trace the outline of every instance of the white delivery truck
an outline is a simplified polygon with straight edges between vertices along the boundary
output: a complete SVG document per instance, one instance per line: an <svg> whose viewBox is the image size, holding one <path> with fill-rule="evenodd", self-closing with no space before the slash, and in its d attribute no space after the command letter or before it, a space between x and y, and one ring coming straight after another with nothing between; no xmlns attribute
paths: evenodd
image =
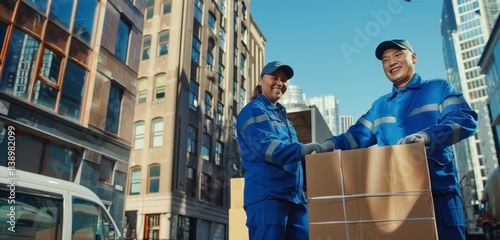
<svg viewBox="0 0 500 240"><path fill-rule="evenodd" d="M83 186L67 181L32 173L0 166L0 240L116 240L121 239L119 230L102 202L95 193Z"/></svg>

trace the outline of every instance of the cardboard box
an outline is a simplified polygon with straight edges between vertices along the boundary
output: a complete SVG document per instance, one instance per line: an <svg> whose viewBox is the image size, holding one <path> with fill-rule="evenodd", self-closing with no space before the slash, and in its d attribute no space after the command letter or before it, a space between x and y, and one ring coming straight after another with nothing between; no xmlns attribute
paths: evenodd
<svg viewBox="0 0 500 240"><path fill-rule="evenodd" d="M245 183L244 178L231 178L230 181L230 208L234 209L235 208L243 208L243 204L244 192L243 194L244 189L244 185Z"/></svg>
<svg viewBox="0 0 500 240"><path fill-rule="evenodd" d="M248 229L246 226L246 213L243 207L243 200L244 178L230 178L230 198L229 221L229 240L244 240L248 239Z"/></svg>
<svg viewBox="0 0 500 240"><path fill-rule="evenodd" d="M406 239L437 239L437 233L434 215L434 210L426 155L423 143L402 145L323 153L307 155L306 160L307 183L309 206L310 239L346 239L350 240L379 239L387 240Z"/></svg>

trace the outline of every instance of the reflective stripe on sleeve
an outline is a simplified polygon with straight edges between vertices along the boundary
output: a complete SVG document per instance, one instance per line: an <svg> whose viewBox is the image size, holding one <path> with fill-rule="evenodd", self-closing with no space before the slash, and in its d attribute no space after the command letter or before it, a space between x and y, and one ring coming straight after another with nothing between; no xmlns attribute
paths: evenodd
<svg viewBox="0 0 500 240"><path fill-rule="evenodd" d="M241 132L241 135L243 139L246 139L245 134L246 129L249 125L261 122L267 121L268 119L267 115L263 114L258 116L250 118L243 124Z"/></svg>
<svg viewBox="0 0 500 240"><path fill-rule="evenodd" d="M467 101L465 99L462 95L460 96L447 98L439 107L441 113L446 107L447 107L451 105L458 105L463 103Z"/></svg>
<svg viewBox="0 0 500 240"><path fill-rule="evenodd" d="M419 114L424 112L437 111L441 111L438 106L438 104L434 103L432 104L428 104L418 108L413 109L409 114L410 117L415 116L413 115Z"/></svg>
<svg viewBox="0 0 500 240"><path fill-rule="evenodd" d="M396 118L393 116L386 116L388 117L383 117L375 120L374 123L374 125L375 127L381 124L388 123L394 123L396 122ZM371 131L374 132L374 130Z"/></svg>
<svg viewBox="0 0 500 240"><path fill-rule="evenodd" d="M266 161L270 163L273 163L272 159L272 155L277 146L282 142L279 140L273 140L269 145L265 153Z"/></svg>

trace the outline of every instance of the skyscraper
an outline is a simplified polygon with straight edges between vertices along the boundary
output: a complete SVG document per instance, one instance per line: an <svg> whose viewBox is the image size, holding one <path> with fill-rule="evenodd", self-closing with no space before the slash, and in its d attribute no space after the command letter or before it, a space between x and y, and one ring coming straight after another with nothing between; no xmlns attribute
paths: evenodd
<svg viewBox="0 0 500 240"><path fill-rule="evenodd" d="M147 0L145 4L143 33L136 92L135 113L133 117L132 149L130 159L126 206L126 236L131 237L133 232L138 239L199 239L202 235L208 239L227 239L230 177L242 177L243 169L235 129L236 117L241 108L248 102L258 79L259 72L264 65L264 48L265 38L250 14L250 0L228 0L207 1L199 0L165 0L161 1Z"/></svg>
<svg viewBox="0 0 500 240"><path fill-rule="evenodd" d="M482 150L482 146L493 146L493 139L483 136L491 136L491 128L490 121L486 118L489 114L484 114L487 95L485 80L478 63L490 34L492 25L491 20L498 18L498 1L470 0L445 0L443 5L442 20L443 49L448 80L458 89L462 91L473 109L479 113L479 121L478 134L454 145L455 152L466 211L467 216L473 216L473 204L478 203L481 197L488 172L491 167L486 165L485 159L497 158Z"/></svg>

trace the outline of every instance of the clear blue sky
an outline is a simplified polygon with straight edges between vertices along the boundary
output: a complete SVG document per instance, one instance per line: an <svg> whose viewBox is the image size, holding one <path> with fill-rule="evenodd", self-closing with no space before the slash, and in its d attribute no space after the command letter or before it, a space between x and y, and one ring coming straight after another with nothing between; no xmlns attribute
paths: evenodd
<svg viewBox="0 0 500 240"><path fill-rule="evenodd" d="M446 78L440 28L443 1L437 0L413 0L409 2L399 0L251 0L250 5L251 13L266 38L266 62L279 60L293 67L295 74L289 84L300 86L307 97L326 95L335 95L340 101L339 111L340 115L352 115L356 119L366 112L378 97L391 91L392 85L384 75L380 61L375 58L374 52L377 45L384 40L398 38L405 38L409 40L417 54L416 71L424 78Z"/></svg>

